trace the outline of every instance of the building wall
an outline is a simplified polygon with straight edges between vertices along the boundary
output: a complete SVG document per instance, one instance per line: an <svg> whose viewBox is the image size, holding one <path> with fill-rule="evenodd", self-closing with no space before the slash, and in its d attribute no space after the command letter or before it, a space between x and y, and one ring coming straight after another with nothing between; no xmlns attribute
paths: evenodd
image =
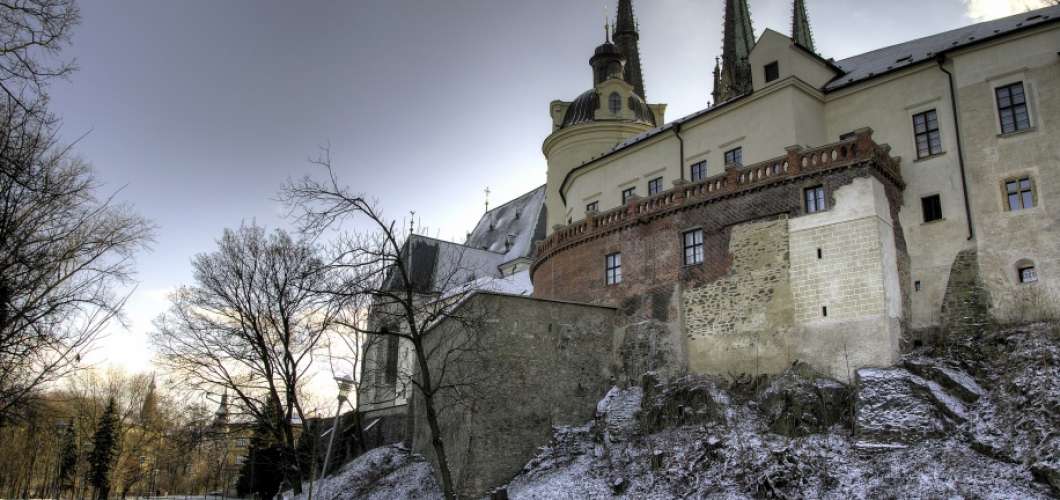
<svg viewBox="0 0 1060 500"><path fill-rule="evenodd" d="M613 308L584 305L506 295L476 294L454 311L457 316L480 318L471 326L462 321L445 320L429 333L428 348L451 356L435 355L430 362L432 372L438 375L446 365L444 385L460 387L461 391L442 390L436 398L442 434L459 495L463 498L479 498L494 488L508 482L552 437L553 425L582 425L593 417L595 405L611 386L609 360L615 312ZM424 416L423 401L416 395L412 412L415 418L413 448L434 460L435 455Z"/></svg>

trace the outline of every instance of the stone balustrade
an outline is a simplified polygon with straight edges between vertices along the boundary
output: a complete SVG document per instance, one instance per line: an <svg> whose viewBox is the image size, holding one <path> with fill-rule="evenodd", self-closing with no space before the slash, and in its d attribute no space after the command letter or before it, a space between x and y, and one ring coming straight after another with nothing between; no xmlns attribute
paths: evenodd
<svg viewBox="0 0 1060 500"><path fill-rule="evenodd" d="M615 230L627 225L650 220L689 206L711 202L807 176L868 163L898 185L903 187L897 160L889 156L890 146L876 144L872 139L872 129L858 129L851 138L823 146L807 149L797 146L788 147L786 155L748 166L727 165L723 173L694 183L678 182L674 188L647 198L636 197L623 206L603 212L587 214L585 219L556 229L548 238L537 243L533 268L553 254L579 241Z"/></svg>

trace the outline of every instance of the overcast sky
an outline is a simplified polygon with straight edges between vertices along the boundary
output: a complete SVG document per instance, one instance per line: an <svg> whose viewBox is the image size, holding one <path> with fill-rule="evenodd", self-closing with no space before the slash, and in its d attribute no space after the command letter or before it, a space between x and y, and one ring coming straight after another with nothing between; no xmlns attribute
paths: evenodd
<svg viewBox="0 0 1060 500"><path fill-rule="evenodd" d="M54 111L64 119L63 135L70 140L86 134L75 149L95 166L102 181L160 227L154 250L138 259L140 284L129 304L130 330L114 330L92 359L107 360L134 370L150 369L151 352L145 340L153 318L165 309L165 293L190 280L190 257L213 249L223 229L251 220L273 227L283 224L281 207L273 200L284 180L313 172L306 160L323 144L330 144L338 172L355 189L379 198L390 216L400 219L411 209L434 236L458 240L480 217L487 185L494 206L543 184L546 165L539 146L550 131L549 101L572 98L592 86L588 58L604 36L604 8L613 17L615 0L518 0L222 1L83 0L82 20L69 51L81 68L68 82L58 82L52 89ZM641 31L641 49L648 101L668 103L668 121L707 105L714 58L720 52L723 0L633 0ZM1029 0L904 0L872 1L806 0L819 53L836 59L1024 9ZM766 28L789 33L791 0L750 0L756 35Z"/></svg>

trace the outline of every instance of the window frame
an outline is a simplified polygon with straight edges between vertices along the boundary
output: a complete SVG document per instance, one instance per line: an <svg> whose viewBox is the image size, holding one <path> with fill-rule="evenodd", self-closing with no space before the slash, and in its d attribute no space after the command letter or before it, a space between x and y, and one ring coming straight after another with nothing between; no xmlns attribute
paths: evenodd
<svg viewBox="0 0 1060 500"><path fill-rule="evenodd" d="M636 186L632 186L621 191L621 199L623 205L627 204L636 194Z"/></svg>
<svg viewBox="0 0 1060 500"><path fill-rule="evenodd" d="M1030 130L1034 128L1028 100L1027 90L1027 86L1023 80L1017 81L994 87L994 96L999 128L1001 135L1006 135L1013 134ZM1006 112L1011 112L1012 130L1006 130L1005 117ZM1023 102L1014 103L1014 98L1012 90L1018 87ZM1021 108L1024 115L1025 121L1022 127L1019 118L1018 120L1017 112ZM1002 92L1007 92L1008 105L1002 105Z"/></svg>
<svg viewBox="0 0 1060 500"><path fill-rule="evenodd" d="M742 146L739 146L726 151L725 151L723 155L724 164L727 166L731 164L738 166L742 166ZM734 161L729 161L731 157Z"/></svg>
<svg viewBox="0 0 1060 500"><path fill-rule="evenodd" d="M622 283L622 265L621 252L613 252L605 256L605 284L608 286L614 286Z"/></svg>
<svg viewBox="0 0 1060 500"><path fill-rule="evenodd" d="M705 260L704 232L702 228L695 228L681 232L681 239L683 251L682 256L682 261L684 266L692 266L702 264Z"/></svg>
<svg viewBox="0 0 1060 500"><path fill-rule="evenodd" d="M828 205L825 190L823 185L815 185L803 189L803 206L804 212L806 215L827 211ZM812 208L810 195L811 191L813 193L812 204Z"/></svg>
<svg viewBox="0 0 1060 500"><path fill-rule="evenodd" d="M599 212L599 200L594 200L594 201L587 203L585 208L585 212L588 213Z"/></svg>
<svg viewBox="0 0 1060 500"><path fill-rule="evenodd" d="M1034 177L1029 174L1006 178L1002 181L1001 185L1004 207L1007 212L1018 212L1035 208L1038 206L1038 202ZM1018 202L1018 206L1013 207L1013 195ZM1015 191L1011 191L1010 184L1015 185ZM1026 206L1026 202L1029 195L1030 206ZM1027 182L1027 187L1023 187L1023 182Z"/></svg>
<svg viewBox="0 0 1060 500"><path fill-rule="evenodd" d="M916 150L917 159L924 159L939 155L944 153L937 109L933 108L912 115L914 138L914 146ZM923 119L923 130L918 129L921 125L916 122L921 116ZM926 147L926 151L922 151L920 142L922 137L924 138L924 144ZM934 128L929 124L934 120ZM933 136L936 142L931 141Z"/></svg>
<svg viewBox="0 0 1060 500"><path fill-rule="evenodd" d="M701 182L707 178L707 160L702 160L697 162L690 165L689 169L689 178L691 182ZM698 179L696 173L697 169L701 170Z"/></svg>
<svg viewBox="0 0 1060 500"><path fill-rule="evenodd" d="M941 202L941 194L933 194L931 195L921 197L922 218L924 223L936 222L944 219ZM937 217L929 218L928 201L933 199L935 200L937 210Z"/></svg>
<svg viewBox="0 0 1060 500"><path fill-rule="evenodd" d="M773 61L768 63L763 66L764 74L764 83L770 83L779 79L779 61ZM771 68L773 72L771 76Z"/></svg>
<svg viewBox="0 0 1060 500"><path fill-rule="evenodd" d="M622 110L622 100L621 95L617 92L612 92L608 98L608 109L610 113L615 114L619 114Z"/></svg>
<svg viewBox="0 0 1060 500"><path fill-rule="evenodd" d="M1033 284L1039 282L1039 277L1037 271L1036 266L1032 264L1028 265L1025 265L1021 267L1017 267L1017 276L1018 282L1022 285ZM1029 271L1033 275L1031 280L1025 279L1025 273Z"/></svg>
<svg viewBox="0 0 1060 500"><path fill-rule="evenodd" d="M663 177L659 176L648 181L648 196L650 197L661 193L664 191L663 186Z"/></svg>

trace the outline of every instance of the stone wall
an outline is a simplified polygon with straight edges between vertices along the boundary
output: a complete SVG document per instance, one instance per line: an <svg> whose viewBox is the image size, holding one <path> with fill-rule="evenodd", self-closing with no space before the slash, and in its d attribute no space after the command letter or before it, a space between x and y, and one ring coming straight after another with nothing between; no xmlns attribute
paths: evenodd
<svg viewBox="0 0 1060 500"><path fill-rule="evenodd" d="M475 499L510 480L551 438L554 425L578 425L592 419L596 403L611 385L610 358L615 308L583 305L515 296L481 293L472 296L427 334L427 348L435 353L429 361L433 375L446 374L440 385L446 387L436 397L442 432L458 495ZM420 395L413 394L413 449L435 460Z"/></svg>

